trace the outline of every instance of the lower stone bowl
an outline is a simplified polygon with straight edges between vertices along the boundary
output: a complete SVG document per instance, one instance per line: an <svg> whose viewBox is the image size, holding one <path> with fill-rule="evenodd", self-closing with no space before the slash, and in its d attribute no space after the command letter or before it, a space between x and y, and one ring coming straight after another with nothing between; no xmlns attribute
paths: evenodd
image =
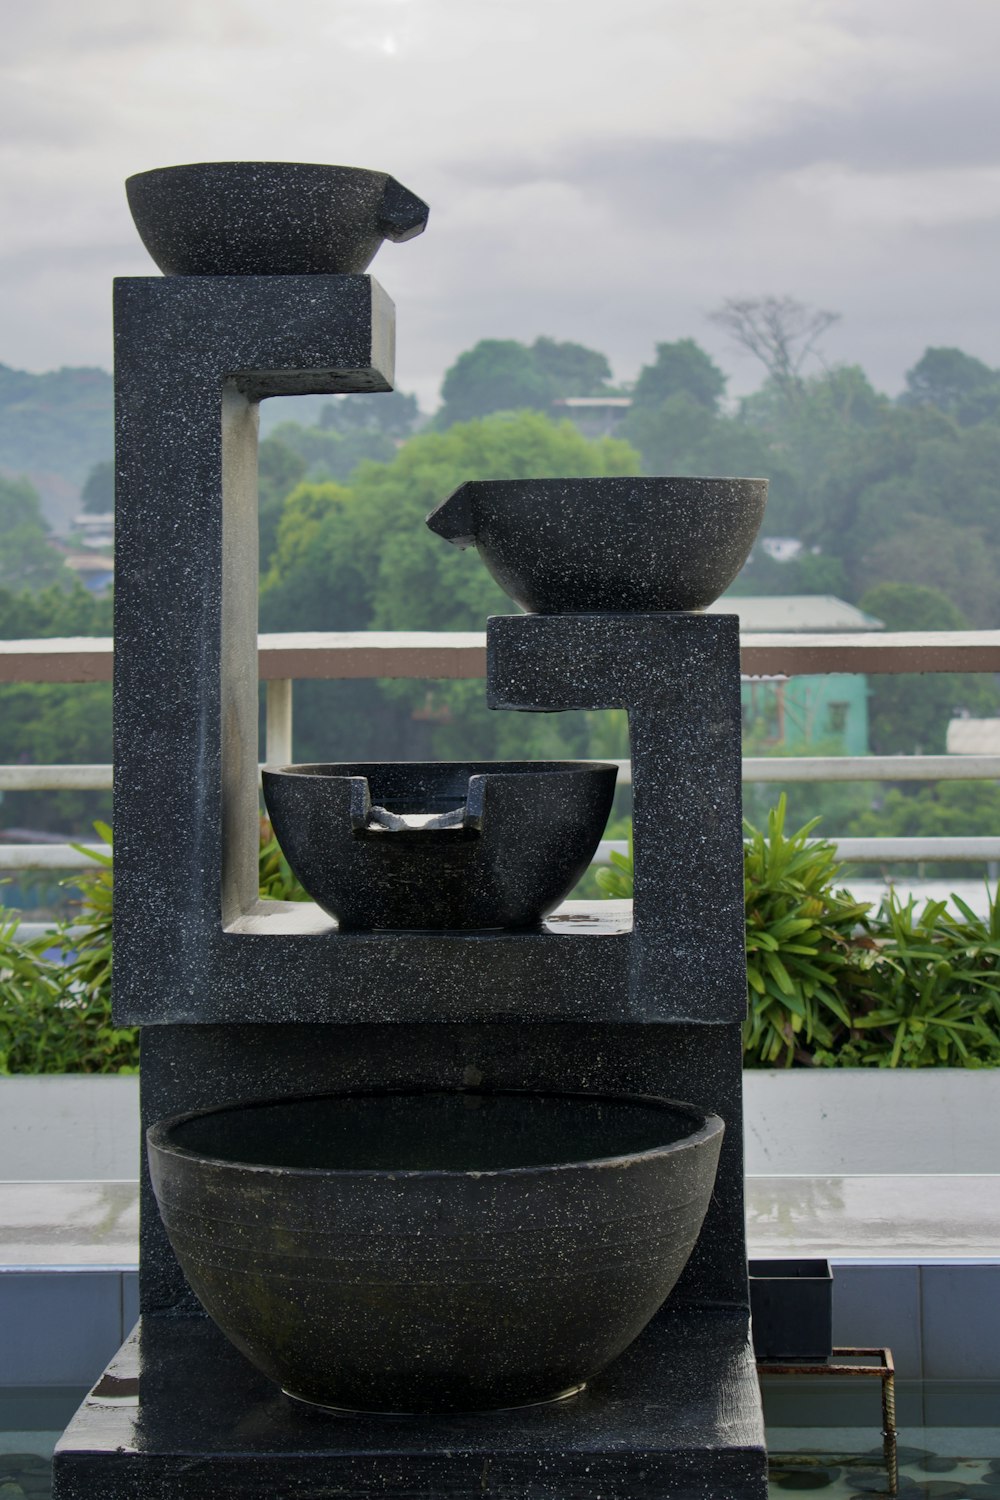
<svg viewBox="0 0 1000 1500"><path fill-rule="evenodd" d="M610 813L617 771L613 764L581 762L389 762L288 765L263 770L264 797L276 836L293 872L311 897L347 930L477 930L534 928L564 898L588 868Z"/></svg>
<svg viewBox="0 0 1000 1500"><path fill-rule="evenodd" d="M766 478L630 477L469 481L427 516L427 526L460 549L476 546L485 566L508 596L530 613L665 612L703 610L723 593L747 560L764 515L768 485Z"/></svg>
<svg viewBox="0 0 1000 1500"><path fill-rule="evenodd" d="M291 1397L339 1409L391 1412L475 1411L551 1401L573 1394L631 1344L670 1293L696 1242L713 1188L724 1127L720 1118L692 1106L650 1097L406 1090L342 1094L241 1104L164 1120L147 1131L149 1165L161 1215L185 1276L206 1310L237 1349Z"/></svg>

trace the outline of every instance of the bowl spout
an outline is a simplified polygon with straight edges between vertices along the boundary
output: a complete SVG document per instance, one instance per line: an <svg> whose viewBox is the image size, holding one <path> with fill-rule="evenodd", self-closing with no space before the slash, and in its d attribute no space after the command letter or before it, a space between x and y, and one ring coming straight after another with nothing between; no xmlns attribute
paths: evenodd
<svg viewBox="0 0 1000 1500"><path fill-rule="evenodd" d="M410 240L423 232L428 221L429 211L427 204L389 175L386 180L377 227L384 237L394 243L400 243Z"/></svg>
<svg viewBox="0 0 1000 1500"><path fill-rule="evenodd" d="M427 526L434 532L460 549L465 549L475 545L477 524L475 501L476 490L473 483L469 482L462 485L432 511L426 519Z"/></svg>

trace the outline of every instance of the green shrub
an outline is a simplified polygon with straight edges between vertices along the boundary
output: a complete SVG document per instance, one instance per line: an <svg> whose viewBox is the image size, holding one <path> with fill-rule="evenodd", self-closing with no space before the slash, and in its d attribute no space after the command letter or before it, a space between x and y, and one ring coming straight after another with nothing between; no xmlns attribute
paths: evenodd
<svg viewBox="0 0 1000 1500"><path fill-rule="evenodd" d="M943 901L927 902L919 915L914 901L903 904L891 891L875 914L840 887L835 845L811 837L818 819L789 834L784 832L785 796L769 814L766 833L746 824L744 863L749 1015L744 1028L744 1062L746 1067L803 1066L900 1067L947 1066L1000 1067L1000 887L990 897L989 917L980 919L958 896L952 896L957 915ZM597 872L599 888L617 899L633 895L631 843L628 856L611 854L612 865Z"/></svg>
<svg viewBox="0 0 1000 1500"><path fill-rule="evenodd" d="M71 934L67 923L40 938L25 942L18 940L16 920L0 927L0 979L3 1001L0 1011L0 1074L97 1073L135 1073L138 1069L138 1030L114 1025L111 1012L111 833L105 824L96 824L97 831L108 846L108 853L88 851L98 868L71 882L79 889L78 912L69 922L80 930ZM61 964L44 956L50 949L62 949L69 959Z"/></svg>
<svg viewBox="0 0 1000 1500"><path fill-rule="evenodd" d="M1000 1066L1000 887L990 898L989 915L983 920L954 895L954 914L943 901L928 901L921 911L890 893L876 914L840 887L834 844L812 837L818 819L786 835L784 796L769 814L766 832L747 825L744 864L749 1013L744 1032L744 1060L747 1067L848 1066L859 1067ZM108 851L89 851L97 867L70 882L80 893L70 923L38 940L21 941L15 920L0 924L0 1073L133 1073L138 1067L138 1029L114 1026L111 1011L112 937L111 831L97 824ZM305 900L265 820L261 821L260 886L262 897ZM633 892L632 838L627 855L611 854L611 866L596 871L596 884L609 896L628 899ZM55 947L69 955L64 964L45 957Z"/></svg>
<svg viewBox="0 0 1000 1500"><path fill-rule="evenodd" d="M310 899L295 877L278 843L268 819L261 817L259 839L259 894L265 899L289 901L305 901Z"/></svg>
<svg viewBox="0 0 1000 1500"><path fill-rule="evenodd" d="M0 924L0 1074L135 1073L139 1064L139 1028L115 1026L112 1017L112 834L107 824L94 824L108 851L86 850L96 867L64 883L78 892L70 919L39 939L19 940L17 919ZM278 847L266 819L261 824L260 879L261 896L285 900L306 899ZM44 956L50 950L62 950L67 960L60 963Z"/></svg>
<svg viewBox="0 0 1000 1500"><path fill-rule="evenodd" d="M773 1067L809 1062L816 1049L833 1049L842 1030L848 1028L855 999L869 990L877 951L864 934L864 922L870 908L836 886L839 871L833 844L809 838L818 822L816 818L791 835L784 834L785 796L769 814L766 834L748 825L744 853L744 881L748 985L748 1016L744 1030L744 1066Z"/></svg>
<svg viewBox="0 0 1000 1500"><path fill-rule="evenodd" d="M910 1067L939 1066L966 1067L1000 1066L1000 887L991 896L988 918L979 917L957 896L950 897L960 913L953 916L944 901L927 901L919 915L913 898L904 904L890 891L871 927L877 953L872 993L861 1001L851 1016L851 1035L842 1041L835 1061L841 1066Z"/></svg>

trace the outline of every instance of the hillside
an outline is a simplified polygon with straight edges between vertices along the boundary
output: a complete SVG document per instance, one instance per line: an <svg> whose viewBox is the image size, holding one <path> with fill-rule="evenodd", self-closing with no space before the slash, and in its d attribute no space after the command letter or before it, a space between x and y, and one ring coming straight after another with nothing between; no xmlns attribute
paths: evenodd
<svg viewBox="0 0 1000 1500"><path fill-rule="evenodd" d="M45 518L57 531L79 508L79 492L93 463L113 457L113 402L111 374L96 368L66 368L37 375L0 365L0 474L27 477L40 495Z"/></svg>

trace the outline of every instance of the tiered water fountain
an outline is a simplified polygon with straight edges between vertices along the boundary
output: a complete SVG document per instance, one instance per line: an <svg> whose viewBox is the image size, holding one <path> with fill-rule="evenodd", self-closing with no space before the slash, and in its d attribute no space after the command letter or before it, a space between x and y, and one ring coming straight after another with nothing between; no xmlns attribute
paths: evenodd
<svg viewBox="0 0 1000 1500"><path fill-rule="evenodd" d="M232 164L172 169L131 180L130 201L145 242L167 275L116 283L117 423L115 1005L120 1022L142 1025L142 1105L152 1176L144 1169L139 1324L61 1439L54 1467L57 1500L284 1500L285 1496L761 1500L766 1491L761 1419L748 1327L742 1184L740 1026L744 1005L738 621L699 613L739 569L761 520L763 481L650 479L465 485L428 519L448 541L471 546L527 614L489 621L488 696L495 709L627 708L632 746L636 877L634 905L558 906L592 855L609 810L615 768L569 763L284 766L264 773L275 829L316 905L260 902L257 895L256 406L264 396L391 389L393 306L364 270L383 237L404 240L424 227L426 207L385 175L322 167Z"/></svg>

